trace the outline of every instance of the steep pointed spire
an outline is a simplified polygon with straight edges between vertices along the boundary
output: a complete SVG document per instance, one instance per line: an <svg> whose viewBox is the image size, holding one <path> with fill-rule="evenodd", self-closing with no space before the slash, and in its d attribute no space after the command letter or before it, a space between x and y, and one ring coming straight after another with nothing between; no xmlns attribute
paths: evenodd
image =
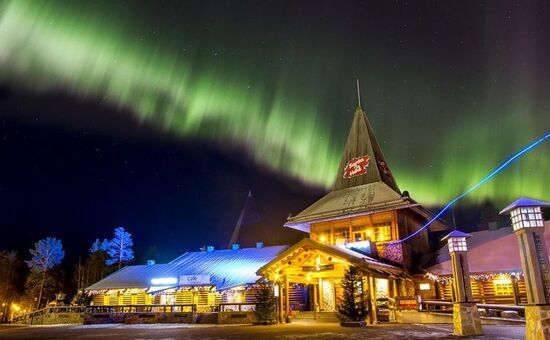
<svg viewBox="0 0 550 340"><path fill-rule="evenodd" d="M360 87L359 83L359 79L356 79L357 90L358 104L358 108L360 109L362 108L361 104Z"/></svg>
<svg viewBox="0 0 550 340"><path fill-rule="evenodd" d="M248 226L256 224L260 221L260 217L256 208L252 195L252 191L249 190L247 197L235 226L231 237L229 241L228 248L230 249L232 245L238 242L240 238L240 233L243 226ZM261 241L260 239L255 241Z"/></svg>
<svg viewBox="0 0 550 340"><path fill-rule="evenodd" d="M337 190L378 182L383 182L400 195L400 191L380 148L366 114L359 105L355 112L351 128L346 143L343 155L340 164L333 190Z"/></svg>

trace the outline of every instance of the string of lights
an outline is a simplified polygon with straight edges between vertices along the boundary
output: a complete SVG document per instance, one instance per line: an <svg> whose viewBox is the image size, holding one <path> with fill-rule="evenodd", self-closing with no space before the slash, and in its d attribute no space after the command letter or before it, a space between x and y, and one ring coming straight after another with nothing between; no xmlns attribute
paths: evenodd
<svg viewBox="0 0 550 340"><path fill-rule="evenodd" d="M431 219L415 232L400 240L391 242L392 244L404 242L414 237L428 227L451 207L460 200L475 190L494 177L508 166L521 157L531 151L549 138L550 138L550 130L546 134L522 148L502 163L490 173L481 180L445 205L438 213L434 215Z"/></svg>
<svg viewBox="0 0 550 340"><path fill-rule="evenodd" d="M470 274L470 279L477 281L489 281L494 279L515 277L515 278L519 279L523 277L523 272L499 272L497 273L490 273L474 274ZM427 272L424 277L432 281L441 283L448 284L453 281L453 275L442 275L442 276Z"/></svg>

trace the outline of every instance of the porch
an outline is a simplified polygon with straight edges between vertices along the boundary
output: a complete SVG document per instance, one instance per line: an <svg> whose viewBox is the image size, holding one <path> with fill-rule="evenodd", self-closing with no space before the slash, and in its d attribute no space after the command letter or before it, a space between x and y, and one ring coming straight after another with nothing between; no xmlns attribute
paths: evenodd
<svg viewBox="0 0 550 340"><path fill-rule="evenodd" d="M339 300L343 293L341 282L347 269L351 266L357 267L363 275L359 288L369 313L368 322L373 323L395 321L395 296L410 296L414 294L414 285L403 270L396 266L381 262L343 246L329 245L309 239L304 239L284 252L257 272L268 280L274 282L275 294L277 298L279 322L288 322L292 319L316 319L316 315L323 316L338 312ZM294 303L298 290L303 298L301 306Z"/></svg>

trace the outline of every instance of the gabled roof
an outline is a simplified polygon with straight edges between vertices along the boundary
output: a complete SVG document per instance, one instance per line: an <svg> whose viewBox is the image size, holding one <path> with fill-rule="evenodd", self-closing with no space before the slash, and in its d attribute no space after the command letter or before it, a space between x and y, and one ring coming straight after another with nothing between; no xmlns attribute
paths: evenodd
<svg viewBox="0 0 550 340"><path fill-rule="evenodd" d="M394 178L384 157L365 112L358 106L354 114L354 118L350 129L334 185L332 190L334 191L379 182L386 184L390 189L399 195L400 191ZM365 174L350 177L344 176L346 167L352 159L368 156L368 162Z"/></svg>
<svg viewBox="0 0 550 340"><path fill-rule="evenodd" d="M308 238L304 238L296 244L282 252L275 258L260 268L257 272L258 275L262 275L272 266L276 264L284 258L290 255L300 248L318 249L318 250L330 255L342 258L348 261L353 265L359 266L365 269L371 270L387 274L406 275L403 269L399 267L378 260L340 245L328 245Z"/></svg>
<svg viewBox="0 0 550 340"><path fill-rule="evenodd" d="M178 278L183 275L210 275L210 281L219 290L226 289L237 286L255 283L260 277L256 275L256 271L274 258L281 252L289 247L284 245L259 248L244 248L237 250L218 250L186 253L169 263L165 264L127 266L85 289L86 291L95 290L120 289L127 288L150 288L152 278Z"/></svg>
<svg viewBox="0 0 550 340"><path fill-rule="evenodd" d="M505 214L509 212L509 211L519 207L545 207L550 206L550 202L547 202L533 199L529 198L522 197L517 200L513 202L503 209L499 214Z"/></svg>
<svg viewBox="0 0 550 340"><path fill-rule="evenodd" d="M382 182L378 182L330 192L296 216L290 217L284 226L303 231L304 232L309 232L311 223L377 213L385 211L403 209L410 209L418 214L428 220L432 218L433 214L409 197L398 194ZM445 227L440 220L436 220L430 226L430 230L444 230Z"/></svg>
<svg viewBox="0 0 550 340"><path fill-rule="evenodd" d="M511 227L496 229L470 233L471 237L467 240L468 246L468 257L469 269L472 274L483 273L521 272L522 270L517 237L513 232ZM443 246L437 253L435 260L431 266L423 268L425 271L438 275L452 275L452 265L447 246ZM550 221L544 221L545 226L544 237L547 247L550 246Z"/></svg>
<svg viewBox="0 0 550 340"><path fill-rule="evenodd" d="M448 240L446 239L457 237L465 238L469 238L472 236L469 234L465 233L458 230L454 230L441 239L443 241Z"/></svg>

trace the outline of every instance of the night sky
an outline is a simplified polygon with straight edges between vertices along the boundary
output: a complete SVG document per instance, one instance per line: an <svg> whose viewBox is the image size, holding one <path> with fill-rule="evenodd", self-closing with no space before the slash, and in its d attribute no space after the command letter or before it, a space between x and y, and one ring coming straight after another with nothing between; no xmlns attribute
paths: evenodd
<svg viewBox="0 0 550 340"><path fill-rule="evenodd" d="M362 102L400 188L428 207L441 205L481 179L508 156L550 130L550 2L535 2L363 1L250 1L246 2L178 1L14 1L0 1L0 229L0 248L28 249L38 239L50 235L61 238L68 252L84 254L95 238L109 237L114 226L122 225L134 234L139 261L151 257L166 261L182 252L206 244L222 245L228 241L249 188L264 222L273 231L266 243L288 242L301 236L281 230L288 213L296 213L322 195L333 181L357 99L354 79L360 78ZM468 197L472 205L491 199L498 208L522 195L549 200L550 145L548 141Z"/></svg>

